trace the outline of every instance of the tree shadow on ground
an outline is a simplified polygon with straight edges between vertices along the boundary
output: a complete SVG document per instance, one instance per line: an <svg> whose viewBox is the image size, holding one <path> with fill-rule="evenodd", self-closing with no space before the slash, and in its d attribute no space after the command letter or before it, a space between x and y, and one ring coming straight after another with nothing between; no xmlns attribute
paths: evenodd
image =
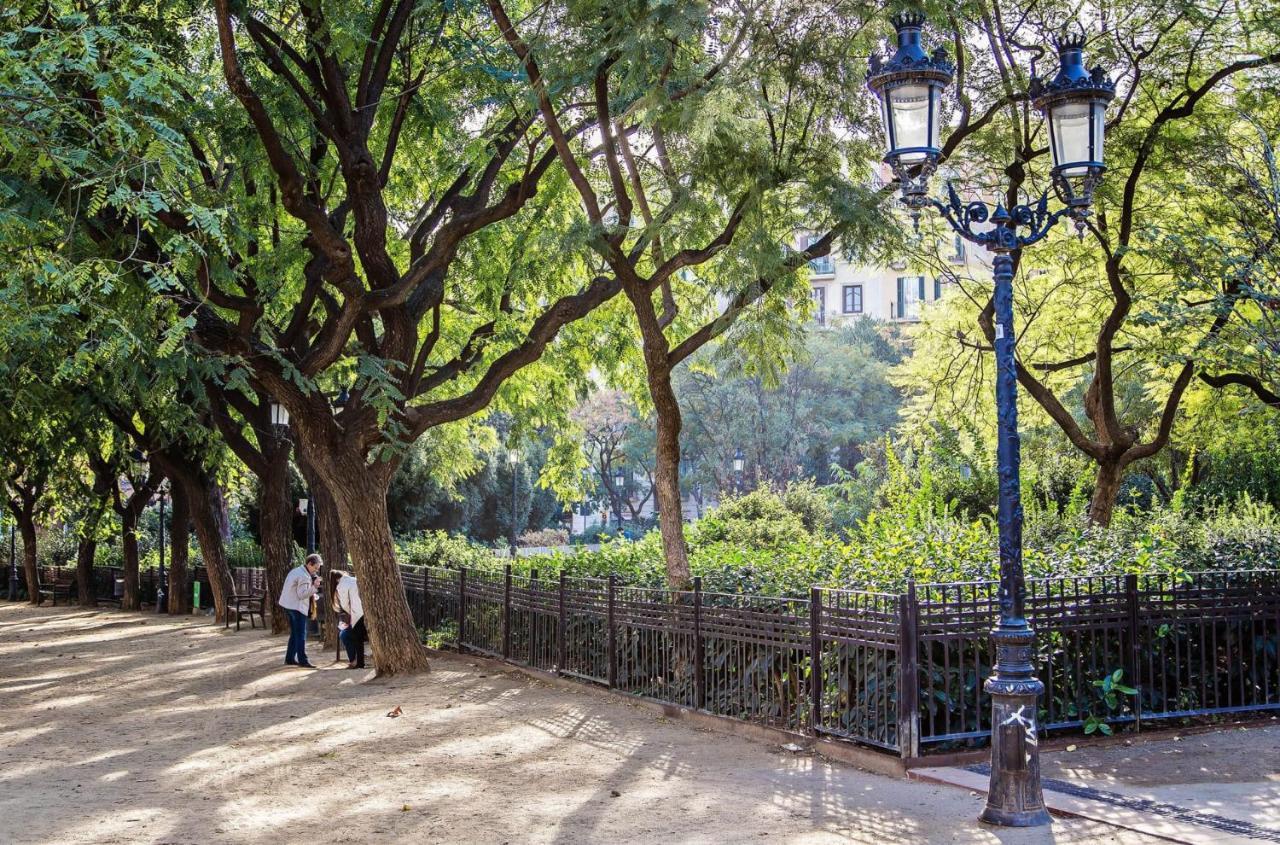
<svg viewBox="0 0 1280 845"><path fill-rule="evenodd" d="M1110 839L1113 829L1065 822L1048 831L992 831L974 823L980 802L964 791L888 779L734 737L702 731L584 688L579 694L457 657L439 658L428 676L367 684L373 672L291 669L282 665L283 640L256 631L228 632L206 621L131 613L0 606L0 841L16 843L387 841L442 842L824 842L1140 842L1141 837Z"/></svg>

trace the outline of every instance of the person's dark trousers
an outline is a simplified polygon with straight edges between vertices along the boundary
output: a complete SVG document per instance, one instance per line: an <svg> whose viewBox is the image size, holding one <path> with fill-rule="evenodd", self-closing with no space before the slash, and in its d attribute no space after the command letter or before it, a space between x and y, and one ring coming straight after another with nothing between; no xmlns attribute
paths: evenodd
<svg viewBox="0 0 1280 845"><path fill-rule="evenodd" d="M356 653L354 647L354 642L352 634L352 628L348 627L340 631L339 638L341 643L346 651L349 663L354 663L356 660Z"/></svg>
<svg viewBox="0 0 1280 845"><path fill-rule="evenodd" d="M355 659L357 668L363 668L365 664L365 657L364 648L367 637L366 618L362 616L358 622L351 628L348 640L348 655L355 655L349 659Z"/></svg>
<svg viewBox="0 0 1280 845"><path fill-rule="evenodd" d="M289 609L287 613L290 621L290 635L287 648L285 662L289 664L295 664L304 665L309 663L305 649L307 625L308 619L306 614L300 611Z"/></svg>

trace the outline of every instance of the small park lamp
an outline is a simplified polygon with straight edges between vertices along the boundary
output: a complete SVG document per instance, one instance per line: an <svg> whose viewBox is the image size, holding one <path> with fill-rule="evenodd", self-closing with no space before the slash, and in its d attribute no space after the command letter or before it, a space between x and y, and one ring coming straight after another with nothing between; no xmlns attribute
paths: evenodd
<svg viewBox="0 0 1280 845"><path fill-rule="evenodd" d="M621 531L623 522L622 509L622 499L625 486L626 476L621 466L615 468L613 476L614 488L616 492L616 517L618 530Z"/></svg>
<svg viewBox="0 0 1280 845"><path fill-rule="evenodd" d="M1065 205L1078 230L1082 233L1092 203L1093 193L1105 169L1103 150L1106 108L1115 95L1115 86L1100 66L1086 71L1083 61L1084 35L1066 35L1058 40L1059 72L1050 81L1032 78L1030 89L1035 108L1046 117L1054 166L1052 173L1053 183L1059 198Z"/></svg>
<svg viewBox="0 0 1280 845"><path fill-rule="evenodd" d="M937 137L938 93L951 82L951 66L941 49L927 56L919 42L924 19L917 14L900 14L891 19L897 31L898 52L887 61L872 57L867 85L880 98L889 151L885 158L901 184L901 198L917 225L922 208L934 207L961 237L994 252L993 338L996 360L998 507L1000 570L998 622L991 635L997 661L984 687L992 698L991 780L982 820L993 824L1023 827L1050 823L1040 783L1037 702L1045 687L1034 675L1034 634L1025 617L1025 581L1023 575L1013 302L1013 254L1045 238L1061 217L1069 216L1082 234L1096 185L1104 170L1103 139L1105 108L1114 95L1114 86L1102 68L1083 69L1083 36L1065 36L1057 41L1060 72L1048 82L1033 78L1029 92L1037 109L1047 117L1053 161L1052 182L1065 207L1050 213L1047 193L1033 203L991 210L983 201L963 203L950 185L946 202L928 197L928 181L941 155Z"/></svg>
<svg viewBox="0 0 1280 845"><path fill-rule="evenodd" d="M278 429L287 429L289 425L290 419L289 413L286 407L277 401L272 400L270 404L270 421L272 426Z"/></svg>
<svg viewBox="0 0 1280 845"><path fill-rule="evenodd" d="M926 19L921 14L909 12L892 17L897 34L897 52L885 62L873 54L867 83L881 102L882 118L887 136L887 152L884 159L902 186L903 197L917 223L928 189L928 180L936 168L941 151L940 133L942 92L952 82L954 67L940 47L931 57L921 46L921 32Z"/></svg>

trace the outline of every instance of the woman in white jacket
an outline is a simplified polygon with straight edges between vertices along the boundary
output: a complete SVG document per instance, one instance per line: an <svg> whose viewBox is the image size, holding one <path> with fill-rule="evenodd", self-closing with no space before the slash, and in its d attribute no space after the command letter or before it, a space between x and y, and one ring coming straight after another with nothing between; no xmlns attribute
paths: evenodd
<svg viewBox="0 0 1280 845"><path fill-rule="evenodd" d="M349 619L343 638L349 660L347 669L365 668L364 644L367 637L367 630L356 577L344 573L337 583L334 595L335 603L339 611L348 615Z"/></svg>

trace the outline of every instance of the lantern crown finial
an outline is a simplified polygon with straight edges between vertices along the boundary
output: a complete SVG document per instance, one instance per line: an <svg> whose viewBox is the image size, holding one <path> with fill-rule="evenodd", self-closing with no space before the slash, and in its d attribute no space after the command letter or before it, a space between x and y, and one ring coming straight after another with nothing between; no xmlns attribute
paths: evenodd
<svg viewBox="0 0 1280 845"><path fill-rule="evenodd" d="M1092 96L1109 101L1115 95L1115 84L1101 67L1086 70L1083 59L1083 50L1087 42L1086 36L1081 32L1064 31L1053 39L1059 55L1059 70L1052 79L1035 78L1031 81L1030 92L1037 108L1043 112L1049 103L1062 99L1083 96Z"/></svg>
<svg viewBox="0 0 1280 845"><path fill-rule="evenodd" d="M900 74L910 74L938 81L943 85L949 85L954 73L954 64L947 59L945 50L939 48L931 55L925 52L921 43L921 30L927 19L922 13L915 11L904 11L893 15L890 19L898 35L896 52L887 61L874 53L871 58L871 73L867 82L873 89L878 90L888 83L898 81Z"/></svg>
<svg viewBox="0 0 1280 845"><path fill-rule="evenodd" d="M1071 31L1065 30L1053 38L1053 44L1060 54L1067 49L1082 50L1087 43L1087 39L1085 35L1082 31Z"/></svg>
<svg viewBox="0 0 1280 845"><path fill-rule="evenodd" d="M925 16L920 12L911 10L896 13L890 17L890 21L899 33L908 28L920 29L926 21Z"/></svg>

